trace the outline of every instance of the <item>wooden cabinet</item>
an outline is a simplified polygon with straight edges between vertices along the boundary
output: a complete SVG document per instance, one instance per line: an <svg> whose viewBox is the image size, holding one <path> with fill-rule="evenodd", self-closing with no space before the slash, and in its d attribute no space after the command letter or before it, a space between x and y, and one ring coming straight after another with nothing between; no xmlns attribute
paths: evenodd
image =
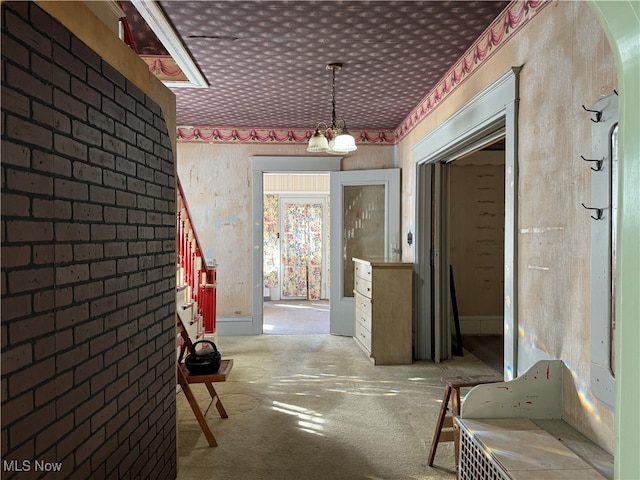
<svg viewBox="0 0 640 480"><path fill-rule="evenodd" d="M355 331L354 340L370 357L375 365L408 364L413 362L412 347L412 286L413 264L386 259L367 259L353 258L355 266L354 298L355 304Z"/></svg>

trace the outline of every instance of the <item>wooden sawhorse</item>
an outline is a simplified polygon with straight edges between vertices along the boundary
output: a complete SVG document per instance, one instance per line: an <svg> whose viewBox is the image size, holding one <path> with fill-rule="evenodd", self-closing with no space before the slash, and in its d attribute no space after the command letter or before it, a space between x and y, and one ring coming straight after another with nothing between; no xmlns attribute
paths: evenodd
<svg viewBox="0 0 640 480"><path fill-rule="evenodd" d="M190 374L185 365L180 363L177 368L177 379L202 430L208 442L209 446L216 447L217 443L213 434L211 431L205 418L211 406L215 401L215 405L221 418L228 418L228 415L213 385L214 382L224 382L231 370L233 365L233 359L223 359L219 369L215 374ZM206 409L202 411L189 385L198 383L204 383L211 397L211 401Z"/></svg>
<svg viewBox="0 0 640 480"><path fill-rule="evenodd" d="M217 443L214 436L209 427L205 418L211 406L215 403L216 408L221 418L228 418L228 415L213 385L216 382L225 382L233 366L233 359L223 359L217 372L209 374L194 374L189 372L184 363L184 355L193 349L193 343L188 334L188 331L177 313L175 316L176 324L177 346L179 351L176 368L177 382L181 387L198 422L202 431L206 438L210 447L217 447ZM203 413L190 387L191 384L197 384L199 383L205 385L210 395L211 400L208 406Z"/></svg>
<svg viewBox="0 0 640 480"><path fill-rule="evenodd" d="M494 376L458 376L456 377L444 377L440 379L445 385L444 396L435 429L428 458L428 466L432 466L433 464L438 444L441 442L454 442L455 462L456 469L457 469L459 453L459 431L453 426L453 417L460 415L460 389L464 387L471 387L482 384L504 381L502 377ZM451 412L452 416L447 416L447 411ZM451 399L451 408L449 411L449 402Z"/></svg>

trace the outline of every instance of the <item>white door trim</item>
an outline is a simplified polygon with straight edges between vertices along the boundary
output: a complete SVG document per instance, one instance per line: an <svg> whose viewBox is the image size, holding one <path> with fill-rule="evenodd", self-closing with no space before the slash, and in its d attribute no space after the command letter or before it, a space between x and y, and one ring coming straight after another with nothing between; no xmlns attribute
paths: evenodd
<svg viewBox="0 0 640 480"><path fill-rule="evenodd" d="M263 331L263 194L263 173L293 173L297 172L316 173L324 173L340 170L342 157L290 156L252 156L252 244L252 314L250 318L244 317L235 318L231 317L218 319L217 329L220 335L261 335Z"/></svg>
<svg viewBox="0 0 640 480"><path fill-rule="evenodd" d="M449 161L463 152L480 145L497 135L505 135L505 260L504 291L504 376L507 381L517 376L517 219L518 164L517 157L517 120L519 96L519 73L522 67L513 67L454 114L418 142L412 149L416 172L416 189L415 222L417 235L429 237L431 227L423 224L428 216L422 210L431 206L432 187L425 180L431 176L425 172L430 164ZM418 299L417 330L423 332L431 332L432 307L431 292L433 288L426 277L431 271L431 252L427 250L431 243L429 238L417 238L415 260L417 273L423 275ZM436 362L444 359L441 349L435 355L434 344L442 339L430 338L426 336L417 339L417 351L421 359L433 358Z"/></svg>

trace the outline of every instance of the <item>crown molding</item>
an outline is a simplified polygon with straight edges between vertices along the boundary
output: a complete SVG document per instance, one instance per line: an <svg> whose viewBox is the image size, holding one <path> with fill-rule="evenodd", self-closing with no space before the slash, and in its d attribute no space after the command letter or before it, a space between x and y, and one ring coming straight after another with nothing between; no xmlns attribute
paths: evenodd
<svg viewBox="0 0 640 480"><path fill-rule="evenodd" d="M182 142L234 143L273 143L306 144L314 132L314 129L254 128L217 127L209 126L177 126L177 139ZM393 130L359 130L349 129L358 144L379 145L394 145L396 141Z"/></svg>
<svg viewBox="0 0 640 480"><path fill-rule="evenodd" d="M204 88L208 86L207 82L169 23L155 0L130 0L133 5L144 19L188 79L188 82L170 82L170 86L175 87L181 87Z"/></svg>

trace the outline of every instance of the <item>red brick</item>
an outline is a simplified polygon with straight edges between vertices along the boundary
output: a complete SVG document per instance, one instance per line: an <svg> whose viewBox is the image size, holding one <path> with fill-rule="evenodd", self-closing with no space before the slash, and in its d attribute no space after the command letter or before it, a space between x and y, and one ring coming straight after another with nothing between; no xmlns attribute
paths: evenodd
<svg viewBox="0 0 640 480"><path fill-rule="evenodd" d="M8 189L31 193L46 195L53 195L53 179L50 177L31 172L27 172L10 169L7 170L7 187Z"/></svg>
<svg viewBox="0 0 640 480"><path fill-rule="evenodd" d="M2 371L2 375L6 375L16 371L21 370L26 366L33 363L33 350L31 344L24 344L24 343L17 346L12 346L2 351L2 363L1 367Z"/></svg>
<svg viewBox="0 0 640 480"><path fill-rule="evenodd" d="M91 340L90 345L90 355L97 355L110 348L116 343L116 332L110 331Z"/></svg>
<svg viewBox="0 0 640 480"><path fill-rule="evenodd" d="M76 386L73 388L64 392L57 397L56 402L56 415L59 417L64 415L75 409L80 405L87 401L89 397L89 383L85 382L84 384ZM77 421L75 424L76 428L80 425Z"/></svg>
<svg viewBox="0 0 640 480"><path fill-rule="evenodd" d="M67 263L73 261L73 252L72 245L68 244L63 244L57 243L55 246L55 255L56 263Z"/></svg>
<svg viewBox="0 0 640 480"><path fill-rule="evenodd" d="M56 242L71 242L88 241L90 237L90 226L86 224L60 222L55 224Z"/></svg>

